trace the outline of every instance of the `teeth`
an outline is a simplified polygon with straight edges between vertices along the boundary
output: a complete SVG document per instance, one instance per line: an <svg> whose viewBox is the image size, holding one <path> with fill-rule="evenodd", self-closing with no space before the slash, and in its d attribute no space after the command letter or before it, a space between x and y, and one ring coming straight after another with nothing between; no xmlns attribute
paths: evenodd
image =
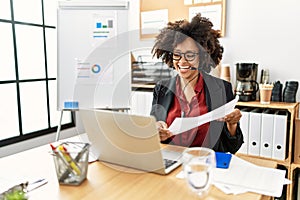
<svg viewBox="0 0 300 200"><path fill-rule="evenodd" d="M179 66L180 69L188 69L192 66Z"/></svg>

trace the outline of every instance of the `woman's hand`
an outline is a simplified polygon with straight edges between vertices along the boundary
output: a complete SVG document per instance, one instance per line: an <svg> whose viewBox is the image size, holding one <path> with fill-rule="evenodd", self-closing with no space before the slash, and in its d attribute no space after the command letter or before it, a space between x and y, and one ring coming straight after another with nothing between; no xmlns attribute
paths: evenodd
<svg viewBox="0 0 300 200"><path fill-rule="evenodd" d="M224 117L224 121L228 123L226 124L237 124L242 116L242 115L239 109L235 108L237 109L234 109L234 111Z"/></svg>
<svg viewBox="0 0 300 200"><path fill-rule="evenodd" d="M234 136L236 133L237 124L242 116L242 115L239 109L234 109L234 111L227 115L223 118L224 120L227 124L228 131L230 132L231 136Z"/></svg>
<svg viewBox="0 0 300 200"><path fill-rule="evenodd" d="M163 121L159 121L155 123L157 124L156 125L159 132L161 142L162 141L164 141L171 137L173 135L168 129L168 128L167 124Z"/></svg>

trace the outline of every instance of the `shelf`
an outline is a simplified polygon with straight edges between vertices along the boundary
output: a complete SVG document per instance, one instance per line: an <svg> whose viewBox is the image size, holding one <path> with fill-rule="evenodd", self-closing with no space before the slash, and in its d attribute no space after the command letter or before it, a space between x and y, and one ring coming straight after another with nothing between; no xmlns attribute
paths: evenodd
<svg viewBox="0 0 300 200"><path fill-rule="evenodd" d="M279 165L285 166L288 169L289 168L291 163L290 159L280 160L275 159L271 158L265 157L254 155L247 154L241 153L236 153L236 155L240 156L244 156L254 158L258 158L266 160L274 161L275 162Z"/></svg>
<svg viewBox="0 0 300 200"><path fill-rule="evenodd" d="M270 158L267 158L263 157L265 159L271 160L275 160L279 164L286 166L289 166L292 162L293 141L294 135L294 121L298 114L299 105L298 101L297 103L276 102L272 102L269 104L262 104L261 105L259 101L252 101L248 102L239 102L237 103L237 107L245 107L262 108L266 108L283 110L287 110L290 114L290 119L289 130L287 141L288 148L287 151L287 155L285 160L278 160ZM256 157L260 157L262 156L254 156L250 155L249 156Z"/></svg>
<svg viewBox="0 0 300 200"><path fill-rule="evenodd" d="M237 106L245 106L250 107L265 108L282 109L286 109L290 111L288 112L291 112L298 107L299 103L298 102L296 103L278 102L272 102L269 104L261 104L260 101L251 101L249 102L239 102L238 101Z"/></svg>
<svg viewBox="0 0 300 200"><path fill-rule="evenodd" d="M300 168L300 164L296 164L292 163L293 159L293 154L294 148L293 143L295 136L295 119L298 118L299 107L299 103L298 102L294 103L280 102L272 102L269 104L261 104L260 101L252 101L248 102L238 102L237 105L238 108L243 108L247 107L256 108L264 108L281 110L285 110L289 112L288 128L287 135L287 139L286 143L287 147L286 157L285 160L280 160L254 155L245 154L241 153L236 154L255 158L260 158L262 159L275 161L278 165L284 166L287 170L287 178L291 180L295 179L294 178L293 173L294 169L299 168ZM286 199L291 200L293 197L293 191L294 183L287 185L286 193L287 197Z"/></svg>
<svg viewBox="0 0 300 200"><path fill-rule="evenodd" d="M130 84L132 85L132 91L139 91L150 92L152 93L155 86L155 84L146 84L142 83L138 84L139 83Z"/></svg>

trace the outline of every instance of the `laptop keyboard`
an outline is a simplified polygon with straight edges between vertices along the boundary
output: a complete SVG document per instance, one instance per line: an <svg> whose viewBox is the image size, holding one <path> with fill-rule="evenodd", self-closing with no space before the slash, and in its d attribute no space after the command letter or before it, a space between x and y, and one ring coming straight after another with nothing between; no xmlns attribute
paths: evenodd
<svg viewBox="0 0 300 200"><path fill-rule="evenodd" d="M167 168L171 166L177 162L176 160L172 160L164 158L163 161L164 159L165 168Z"/></svg>

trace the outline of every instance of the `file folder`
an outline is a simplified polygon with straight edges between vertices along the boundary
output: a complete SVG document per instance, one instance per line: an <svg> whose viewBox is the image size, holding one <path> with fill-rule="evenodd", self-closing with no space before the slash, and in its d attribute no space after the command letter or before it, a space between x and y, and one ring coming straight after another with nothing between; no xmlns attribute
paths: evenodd
<svg viewBox="0 0 300 200"><path fill-rule="evenodd" d="M262 110L258 108L251 110L249 116L249 133L248 154L250 155L254 155L259 156L260 154L260 140L261 126Z"/></svg>
<svg viewBox="0 0 300 200"><path fill-rule="evenodd" d="M272 157L273 143L273 137L274 119L274 111L270 109L267 109L263 111L261 119L261 135L260 152L260 156L270 158Z"/></svg>
<svg viewBox="0 0 300 200"><path fill-rule="evenodd" d="M276 111L274 117L274 126L273 145L272 158L274 159L283 160L285 159L286 151L286 145L287 131L288 113L287 111L279 110L280 111Z"/></svg>
<svg viewBox="0 0 300 200"><path fill-rule="evenodd" d="M249 121L249 113L251 109L249 108L244 108L240 110L242 115L241 119L240 120L240 128L241 128L244 140L244 142L238 151L238 153L248 154L248 143Z"/></svg>

